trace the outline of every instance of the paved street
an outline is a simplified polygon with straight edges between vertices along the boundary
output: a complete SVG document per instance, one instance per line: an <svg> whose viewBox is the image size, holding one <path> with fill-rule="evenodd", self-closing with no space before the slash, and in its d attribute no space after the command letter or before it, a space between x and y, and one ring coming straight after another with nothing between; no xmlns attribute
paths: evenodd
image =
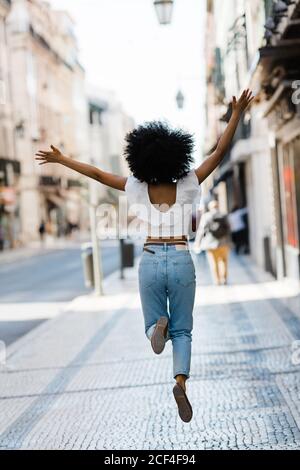
<svg viewBox="0 0 300 470"><path fill-rule="evenodd" d="M34 250L22 256L11 254L13 258L12 262L7 262L5 253L3 254L4 262L0 261L0 310L0 339L9 344L38 325L43 321L56 315L76 296L88 293L89 289L85 288L82 264L80 243L68 242L56 249ZM119 245L114 242L102 242L102 255L103 275L107 276L119 269Z"/></svg>
<svg viewBox="0 0 300 470"><path fill-rule="evenodd" d="M0 268L0 275L3 280L0 285L0 302L35 302L68 301L73 299L76 295L80 295L88 292L84 285L84 281L82 265L80 243L70 243L70 246L66 246L62 249L52 250L46 250L45 254L33 256L14 263L3 264ZM102 258L104 276L110 275L113 271L119 268L119 248L115 243L111 244L103 243Z"/></svg>
<svg viewBox="0 0 300 470"><path fill-rule="evenodd" d="M189 385L189 395L194 408L194 420L189 424L183 424L178 418L172 395L172 368L170 343L161 357L154 356L144 336L137 286L136 269L127 271L127 280L122 282L113 274L105 282L106 296L100 299L89 296L81 296L73 301L63 315L44 323L7 349L8 362L0 371L0 448L33 449L273 449L295 449L300 447L300 408L299 391L300 367L292 364L292 342L300 338L300 318L292 311L299 305L298 286L286 281L275 282L257 269L246 259L238 260L232 257L229 287L212 287L203 257L197 260L198 274L197 305L195 312L192 375Z"/></svg>

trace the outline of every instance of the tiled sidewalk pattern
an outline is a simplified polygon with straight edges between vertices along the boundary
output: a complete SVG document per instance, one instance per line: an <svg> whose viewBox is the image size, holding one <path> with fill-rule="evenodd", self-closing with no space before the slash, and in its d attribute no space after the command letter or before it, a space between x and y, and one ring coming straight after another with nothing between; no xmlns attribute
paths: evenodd
<svg viewBox="0 0 300 470"><path fill-rule="evenodd" d="M295 449L300 447L300 367L291 364L291 344L300 337L300 319L276 293L277 285L263 275L258 279L256 270L247 259L239 260L231 256L231 286L212 288L206 264L202 258L197 258L198 279L197 302L194 318L192 377L189 383L189 396L194 408L194 420L189 424L182 423L178 417L172 395L172 360L170 343L161 357L154 356L144 334L138 294L135 269L120 291L117 282L110 288L120 292L109 294L105 299L74 302L71 311L41 326L10 349L7 367L0 372L0 448L19 449L238 449Z"/></svg>

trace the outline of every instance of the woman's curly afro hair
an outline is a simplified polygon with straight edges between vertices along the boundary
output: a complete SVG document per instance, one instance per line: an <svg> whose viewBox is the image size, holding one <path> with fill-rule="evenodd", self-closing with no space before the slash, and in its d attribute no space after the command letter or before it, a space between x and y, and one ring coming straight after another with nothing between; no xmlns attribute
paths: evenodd
<svg viewBox="0 0 300 470"><path fill-rule="evenodd" d="M139 126L126 136L125 157L132 173L138 180L152 184L167 183L174 182L184 177L190 171L190 166L193 161L192 153L194 148L193 136L179 129L171 129L167 123L159 121L152 121Z"/></svg>

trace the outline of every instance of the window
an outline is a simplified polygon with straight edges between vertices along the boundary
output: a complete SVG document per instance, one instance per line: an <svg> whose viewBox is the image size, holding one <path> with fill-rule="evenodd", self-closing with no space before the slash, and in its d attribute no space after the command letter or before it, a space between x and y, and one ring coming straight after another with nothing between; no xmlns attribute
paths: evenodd
<svg viewBox="0 0 300 470"><path fill-rule="evenodd" d="M274 2L272 1L274 0L264 0L265 6L265 11L266 17L268 17L272 15Z"/></svg>
<svg viewBox="0 0 300 470"><path fill-rule="evenodd" d="M93 118L93 109L90 108L89 113L89 121L91 125L92 125L94 121Z"/></svg>
<svg viewBox="0 0 300 470"><path fill-rule="evenodd" d="M295 196L296 200L297 214L298 227L297 228L298 238L298 242L300 246L300 229L299 225L300 219L300 136L294 140L293 145L293 155L294 159L295 175L295 190L296 194Z"/></svg>

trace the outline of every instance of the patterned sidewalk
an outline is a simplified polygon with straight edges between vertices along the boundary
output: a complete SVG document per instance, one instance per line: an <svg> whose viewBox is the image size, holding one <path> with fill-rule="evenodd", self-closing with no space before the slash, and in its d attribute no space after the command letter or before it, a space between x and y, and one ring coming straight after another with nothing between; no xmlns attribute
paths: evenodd
<svg viewBox="0 0 300 470"><path fill-rule="evenodd" d="M42 325L9 348L7 366L0 368L0 449L165 449L169 450L206 449L295 449L300 447L300 365L292 364L292 343L300 339L300 318L294 313L299 302L298 287L289 281L276 282L253 266L247 258L238 259L232 254L229 287L212 287L204 258L197 258L198 284L194 321L192 375L188 385L189 396L194 408L194 420L189 424L182 423L178 417L172 394L172 366L171 345L168 344L162 356L154 356L144 335L142 318L137 290L136 268L128 272L126 281L121 282L115 277L106 281L106 296L101 299L86 297L75 299L64 314Z"/></svg>

